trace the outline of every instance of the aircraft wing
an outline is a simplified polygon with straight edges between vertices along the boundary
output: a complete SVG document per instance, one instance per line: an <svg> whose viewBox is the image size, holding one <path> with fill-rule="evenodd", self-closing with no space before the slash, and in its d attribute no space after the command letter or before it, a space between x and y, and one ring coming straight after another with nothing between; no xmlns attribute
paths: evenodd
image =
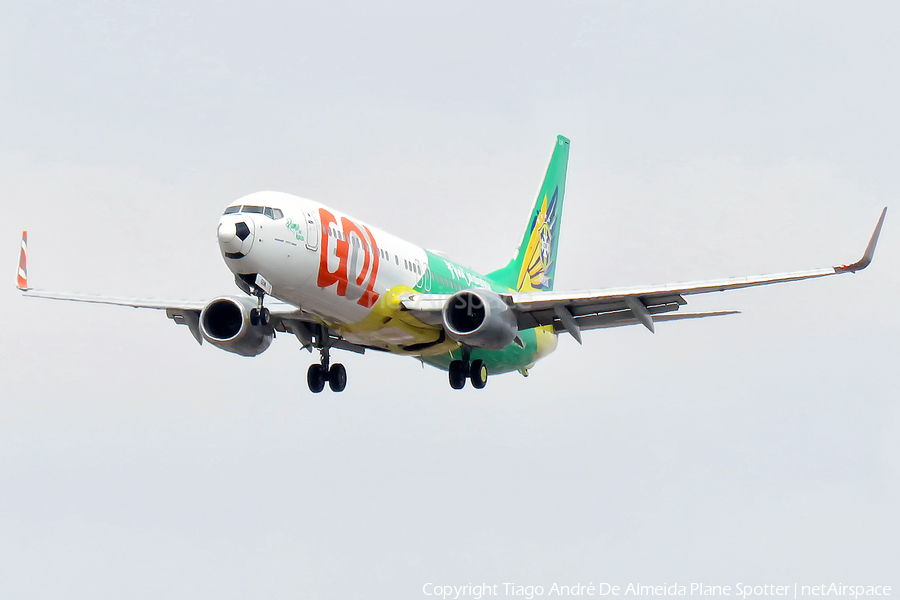
<svg viewBox="0 0 900 600"><path fill-rule="evenodd" d="M886 207L880 217L862 258L851 264L797 272L672 284L561 292L512 292L500 295L514 312L520 329L552 325L557 332L567 331L581 343L581 330L621 326L641 323L653 333L655 322L735 314L736 310L705 313L673 314L687 303L683 296L711 292L722 291L850 273L864 269L871 263L886 214ZM424 321L442 308L451 295L414 294L403 301L403 308L420 313Z"/></svg>
<svg viewBox="0 0 900 600"><path fill-rule="evenodd" d="M27 297L142 308L160 310L164 310L167 316L177 323L187 325L197 342L201 344L203 339L199 327L200 313L209 302L208 300L195 300L123 297L47 291L25 288L19 288L23 295ZM276 330L294 333L306 348L309 336L303 336L304 330L299 329L300 323L316 322L314 318L293 305L271 299L265 305L271 312L272 324Z"/></svg>
<svg viewBox="0 0 900 600"><path fill-rule="evenodd" d="M23 232L17 279L17 288L27 297L100 304L160 310L164 310L167 316L177 323L187 325L196 341L202 345L203 338L200 332L199 321L201 311L207 306L210 300L194 300L130 297L40 290L29 287L27 276L27 232ZM304 324L317 322L313 316L293 305L270 298L266 305L271 314L272 324L277 331L290 332L297 336L304 347L309 347L313 333ZM353 346L342 341L333 345ZM347 349L358 351L355 347Z"/></svg>
<svg viewBox="0 0 900 600"><path fill-rule="evenodd" d="M102 304L162 310L173 309L202 311L207 301L190 300L124 297L48 291L26 288L19 288L24 296L29 297Z"/></svg>
<svg viewBox="0 0 900 600"><path fill-rule="evenodd" d="M28 297L122 306L161 310L195 311L199 313L209 302L208 300L163 299L157 298L124 297L40 290L28 288L19 288L23 296ZM270 298L266 303L266 307L270 309L272 316L282 318L308 320L315 320L293 305Z"/></svg>

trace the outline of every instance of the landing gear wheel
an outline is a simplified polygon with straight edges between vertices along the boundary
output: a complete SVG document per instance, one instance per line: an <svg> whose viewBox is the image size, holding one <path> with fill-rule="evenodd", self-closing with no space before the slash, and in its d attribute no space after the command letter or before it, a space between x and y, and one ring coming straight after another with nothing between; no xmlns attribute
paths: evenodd
<svg viewBox="0 0 900 600"><path fill-rule="evenodd" d="M343 365L339 363L335 363L330 368L328 372L328 382L330 387L333 392L340 392L344 390L346 386L347 380L346 370Z"/></svg>
<svg viewBox="0 0 900 600"><path fill-rule="evenodd" d="M260 308L252 308L250 311L250 323L254 326L266 326L270 324L271 320L271 314L269 309L265 307Z"/></svg>
<svg viewBox="0 0 900 600"><path fill-rule="evenodd" d="M311 364L308 370L307 380L310 391L314 393L319 393L323 391L328 374L325 369L321 364Z"/></svg>
<svg viewBox="0 0 900 600"><path fill-rule="evenodd" d="M485 387L488 375L487 367L482 360L476 360L471 363L470 372L470 377L473 387L477 389L481 389Z"/></svg>
<svg viewBox="0 0 900 600"><path fill-rule="evenodd" d="M466 366L464 362L459 360L455 360L450 363L448 371L449 371L449 380L451 388L458 390L464 388L466 381Z"/></svg>

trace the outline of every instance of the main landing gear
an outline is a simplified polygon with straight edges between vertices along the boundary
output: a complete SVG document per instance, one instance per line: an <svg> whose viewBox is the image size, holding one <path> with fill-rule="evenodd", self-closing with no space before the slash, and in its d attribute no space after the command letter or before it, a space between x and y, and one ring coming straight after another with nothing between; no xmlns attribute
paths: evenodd
<svg viewBox="0 0 900 600"><path fill-rule="evenodd" d="M470 362L468 359L452 361L449 366L449 378L450 386L454 389L463 389L467 379L470 379L473 387L477 389L481 389L485 387L488 375L487 368L483 360L478 359Z"/></svg>
<svg viewBox="0 0 900 600"><path fill-rule="evenodd" d="M321 360L320 364L314 364L309 367L307 375L307 380L310 391L314 393L319 393L323 391L326 383L326 381L333 392L340 392L345 389L347 381L346 369L341 363L330 364L329 350L327 346L320 349L321 356Z"/></svg>

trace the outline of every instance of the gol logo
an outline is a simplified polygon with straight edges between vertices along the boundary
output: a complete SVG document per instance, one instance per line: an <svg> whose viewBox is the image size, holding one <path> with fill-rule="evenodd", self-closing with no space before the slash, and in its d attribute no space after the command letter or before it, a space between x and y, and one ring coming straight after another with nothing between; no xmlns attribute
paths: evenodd
<svg viewBox="0 0 900 600"><path fill-rule="evenodd" d="M365 289L357 303L369 309L378 301L379 294L373 290L379 267L379 256L374 237L366 226L359 226L345 217L341 217L341 223L344 234L343 239L330 235L330 224L338 224L334 214L321 207L319 211L323 236L323 243L321 249L317 285L323 289L337 283L337 296L346 297L351 276L355 276L354 283L361 288L365 285ZM335 271L328 270L329 244L334 244L338 265ZM351 271L351 254L358 255L357 251L362 253L362 265L358 266L358 260L353 261L353 271L359 270L358 276ZM350 246L351 235L355 235L360 241L359 246Z"/></svg>

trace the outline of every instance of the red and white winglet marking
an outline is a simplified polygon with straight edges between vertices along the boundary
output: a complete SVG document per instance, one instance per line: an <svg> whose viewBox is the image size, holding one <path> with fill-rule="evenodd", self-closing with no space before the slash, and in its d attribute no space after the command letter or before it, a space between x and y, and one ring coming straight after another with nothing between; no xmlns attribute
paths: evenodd
<svg viewBox="0 0 900 600"><path fill-rule="evenodd" d="M28 290L27 277L27 263L26 259L27 249L27 231L23 231L22 237L21 248L17 277L17 287L21 290Z"/></svg>

